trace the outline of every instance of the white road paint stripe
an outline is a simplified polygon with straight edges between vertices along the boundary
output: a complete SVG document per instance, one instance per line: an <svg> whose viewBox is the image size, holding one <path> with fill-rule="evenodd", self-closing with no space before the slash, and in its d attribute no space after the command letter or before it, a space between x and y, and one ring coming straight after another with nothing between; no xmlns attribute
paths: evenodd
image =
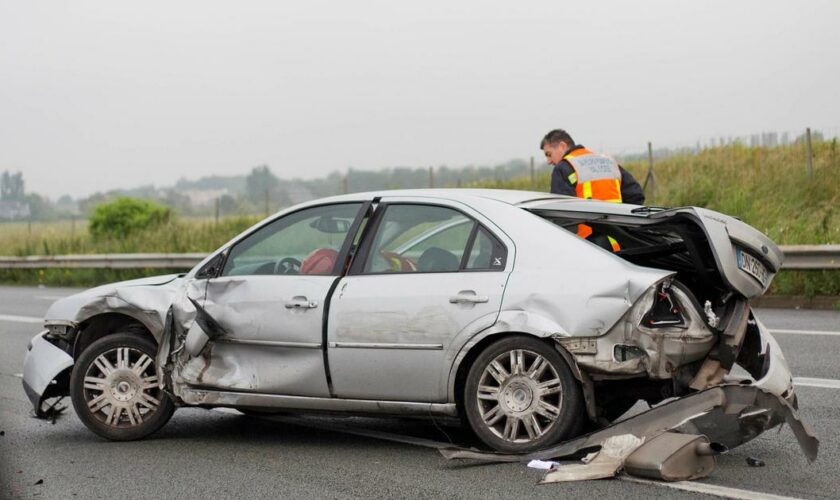
<svg viewBox="0 0 840 500"><path fill-rule="evenodd" d="M775 329L770 329L770 333L774 334L789 335L806 335L829 336L840 336L840 331L827 331L805 330L797 330Z"/></svg>
<svg viewBox="0 0 840 500"><path fill-rule="evenodd" d="M67 296L59 295L36 295L35 298L37 299L44 300L53 301L65 298Z"/></svg>
<svg viewBox="0 0 840 500"><path fill-rule="evenodd" d="M36 323L43 324L43 318L38 317L24 316L10 315L0 314L0 321L16 322L27 323Z"/></svg>
<svg viewBox="0 0 840 500"><path fill-rule="evenodd" d="M643 479L622 475L618 479L641 484L652 485L674 489L728 498L747 500L796 500L796 497L791 497L775 495L767 493L727 487L704 483L684 481L676 482L665 482Z"/></svg>
<svg viewBox="0 0 840 500"><path fill-rule="evenodd" d="M794 384L797 386L803 386L823 388L840 389L840 380L816 378L798 377L794 377Z"/></svg>

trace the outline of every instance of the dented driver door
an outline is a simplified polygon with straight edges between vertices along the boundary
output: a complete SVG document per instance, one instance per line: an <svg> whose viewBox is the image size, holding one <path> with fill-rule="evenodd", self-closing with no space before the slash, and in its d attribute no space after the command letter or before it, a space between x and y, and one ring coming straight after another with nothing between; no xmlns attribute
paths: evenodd
<svg viewBox="0 0 840 500"><path fill-rule="evenodd" d="M236 391L303 396L329 396L322 347L324 308L330 289L338 278L339 256L362 203L345 203L310 207L281 217L259 228L232 246L220 275L192 287L205 290L203 298L194 302L198 311L195 329L200 327L203 312L205 329L216 329L218 333L199 349L190 341L191 330L187 335L186 349L192 357L181 370L181 378L191 386Z"/></svg>

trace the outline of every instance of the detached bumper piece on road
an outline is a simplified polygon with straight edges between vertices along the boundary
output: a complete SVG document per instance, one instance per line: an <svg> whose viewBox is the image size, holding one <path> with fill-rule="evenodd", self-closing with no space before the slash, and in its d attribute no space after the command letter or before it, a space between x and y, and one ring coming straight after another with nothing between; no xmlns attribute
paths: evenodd
<svg viewBox="0 0 840 500"><path fill-rule="evenodd" d="M574 480L613 476L623 468L628 473L645 477L672 481L694 479L709 475L714 469L713 455L718 452L734 448L751 440L763 432L785 422L791 429L808 461L816 460L819 442L808 427L802 422L796 409L785 399L754 385L729 384L714 387L669 402L590 434L529 455L510 455L482 452L470 449L449 448L440 450L447 459L468 459L490 462L509 462L569 458L583 454L588 451L615 449L616 438L629 435L635 436L637 443L621 447L619 452L608 451L611 456L598 460L597 456L590 462L601 469L602 473L593 475L585 466L577 466L573 474L549 472L544 482L551 482L552 473L559 480ZM603 466L605 461L615 463L613 468Z"/></svg>

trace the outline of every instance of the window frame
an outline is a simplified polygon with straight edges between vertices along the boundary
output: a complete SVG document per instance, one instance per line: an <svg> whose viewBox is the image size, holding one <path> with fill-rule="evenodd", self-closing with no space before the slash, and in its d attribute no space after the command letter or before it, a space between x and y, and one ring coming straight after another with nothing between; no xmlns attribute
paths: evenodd
<svg viewBox="0 0 840 500"><path fill-rule="evenodd" d="M445 274L467 272L504 272L507 265L508 248L504 241L500 238L489 228L474 217L458 207L440 203L431 203L412 201L386 201L378 204L372 217L365 229L365 235L354 256L347 273L348 276L397 276L423 274ZM370 256L371 248L389 206L416 206L445 208L459 213L473 223L458 269L453 271L425 271L403 272L364 272L365 267ZM497 269L465 269L469 260L479 228L483 228L503 248L505 265Z"/></svg>
<svg viewBox="0 0 840 500"><path fill-rule="evenodd" d="M230 277L250 277L254 276L273 277L291 277L308 276L299 274L293 275L276 274L264 275L247 274L239 275L223 275L233 249L264 228L280 220L307 210L325 207L332 207L340 205L352 205L359 204L359 208L345 238L342 243L334 266L330 274L316 275L335 277L341 276L350 248L362 222L374 201L369 199L314 204L301 207L299 209L288 212L266 221L250 229L237 240L220 251L217 255L225 255L214 276L207 276L207 279Z"/></svg>
<svg viewBox="0 0 840 500"><path fill-rule="evenodd" d="M504 271L508 263L508 250L507 246L502 239L498 237L495 233L486 226L477 221L477 223L469 242L469 251L465 253L464 258L465 259L462 263L462 272L497 272ZM475 268L471 269L465 267L469 264L469 259L474 248L475 242L478 237L478 232L482 229L488 234L491 239L491 244L496 243L503 249L503 260L504 264L497 269L489 268Z"/></svg>

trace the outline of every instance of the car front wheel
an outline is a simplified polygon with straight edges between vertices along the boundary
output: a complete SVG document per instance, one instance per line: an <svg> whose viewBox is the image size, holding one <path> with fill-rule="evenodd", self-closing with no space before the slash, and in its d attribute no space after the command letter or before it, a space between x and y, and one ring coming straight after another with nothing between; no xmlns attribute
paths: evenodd
<svg viewBox="0 0 840 500"><path fill-rule="evenodd" d="M465 384L464 403L467 418L473 430L484 443L501 452L524 453L534 451L570 437L580 429L584 419L582 395L578 384L561 355L550 345L536 338L524 336L511 336L492 344L478 356L471 367Z"/></svg>
<svg viewBox="0 0 840 500"><path fill-rule="evenodd" d="M132 440L142 438L160 429L170 418L174 411L174 405L168 396L159 386L155 365L156 345L148 339L131 333L117 333L100 339L90 345L78 359L72 373L70 392L75 410L81 421L95 433L110 440Z"/></svg>

